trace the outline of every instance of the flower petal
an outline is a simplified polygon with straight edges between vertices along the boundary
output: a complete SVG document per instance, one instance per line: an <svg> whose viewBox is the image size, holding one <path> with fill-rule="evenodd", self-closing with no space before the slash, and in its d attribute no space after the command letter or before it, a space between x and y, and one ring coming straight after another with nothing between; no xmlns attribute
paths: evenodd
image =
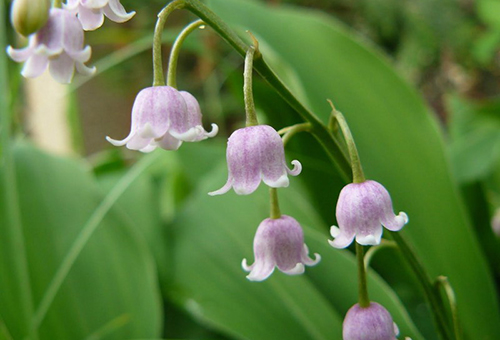
<svg viewBox="0 0 500 340"><path fill-rule="evenodd" d="M231 176L229 176L227 181L223 187L215 191L210 192L207 194L211 196L220 195L226 193L232 188L233 180Z"/></svg>
<svg viewBox="0 0 500 340"><path fill-rule="evenodd" d="M250 274L246 276L248 280L253 281L262 281L266 279L273 273L275 268L274 264L270 261L261 261L257 262L257 260L253 265L252 264L253 268L250 273Z"/></svg>
<svg viewBox="0 0 500 340"><path fill-rule="evenodd" d="M291 269L287 270L282 270L283 273L290 275L299 275L304 273L305 272L305 268L303 263L299 262Z"/></svg>
<svg viewBox="0 0 500 340"><path fill-rule="evenodd" d="M167 132L161 139L157 141L158 146L166 150L176 150L182 145L182 141L179 140L174 137Z"/></svg>
<svg viewBox="0 0 500 340"><path fill-rule="evenodd" d="M332 226L330 230L331 235L335 238L332 242L332 240L328 240L329 244L333 247L340 249L345 248L351 244L354 238L354 233L349 232L344 229L340 229L336 226Z"/></svg>
<svg viewBox="0 0 500 340"><path fill-rule="evenodd" d="M302 166L300 162L298 160L294 160L290 163L294 166L293 169L288 169L288 167L286 167L287 173L293 176L296 176L300 174L302 170Z"/></svg>
<svg viewBox="0 0 500 340"><path fill-rule="evenodd" d="M249 266L247 263L247 259L245 257L242 261L241 265L244 271L249 272L252 270L255 265L255 263Z"/></svg>
<svg viewBox="0 0 500 340"><path fill-rule="evenodd" d="M398 231L402 229L404 225L405 225L409 222L409 218L405 212L400 212L397 216L393 213L392 212L392 208L390 213L383 216L383 218L380 222L389 230L394 231Z"/></svg>
<svg viewBox="0 0 500 340"><path fill-rule="evenodd" d="M313 254L315 255L315 259L314 260L309 257L309 250L306 244L304 244L303 250L301 255L301 259L304 264L308 266L313 266L320 262L321 258L321 256L317 253Z"/></svg>
<svg viewBox="0 0 500 340"><path fill-rule="evenodd" d="M21 72L22 75L27 78L34 78L40 76L44 72L47 67L48 63L48 58L44 55L40 55L34 54L26 61Z"/></svg>
<svg viewBox="0 0 500 340"><path fill-rule="evenodd" d="M108 5L103 8L104 12L105 15L111 20L118 23L122 23L129 20L135 15L134 11L127 13L123 6L121 4L119 0L109 0L109 1Z"/></svg>
<svg viewBox="0 0 500 340"><path fill-rule="evenodd" d="M16 62L22 62L26 61L29 57L33 55L34 51L34 47L30 45L24 48L20 49L15 49L10 46L8 46L6 51L7 53L10 57L12 59ZM30 38L30 43L32 39L33 38Z"/></svg>
<svg viewBox="0 0 500 340"><path fill-rule="evenodd" d="M69 57L65 52L56 58L51 59L49 63L49 67L50 73L55 80L61 83L70 83L73 77L75 68L75 63L73 59Z"/></svg>
<svg viewBox="0 0 500 340"><path fill-rule="evenodd" d="M78 18L82 26L85 31L91 31L95 30L103 25L104 21L104 15L102 9L96 9L88 8L80 5L78 12Z"/></svg>

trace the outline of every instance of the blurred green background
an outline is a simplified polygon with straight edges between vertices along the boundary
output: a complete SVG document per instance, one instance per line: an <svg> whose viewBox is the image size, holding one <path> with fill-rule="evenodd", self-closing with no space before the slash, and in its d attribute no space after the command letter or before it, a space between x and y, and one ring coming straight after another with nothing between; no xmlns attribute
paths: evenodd
<svg viewBox="0 0 500 340"><path fill-rule="evenodd" d="M242 258L252 259L252 239L258 225L268 214L268 196L263 186L253 195L241 197L231 192L216 198L206 194L222 185L226 180L225 139L233 130L244 125L243 84L243 59L209 28L191 34L179 58L178 85L199 99L205 124L218 123L219 137L199 143L186 143L176 152L159 150L147 155L109 145L103 137L124 138L130 129L130 112L136 93L152 83L151 43L156 16L166 2L122 0L125 9L138 12L132 20L120 25L107 20L102 28L84 35L93 50L90 64L98 67L93 78L76 77L70 86L58 86L48 77L32 80L21 79L19 66L2 55L6 67L0 68L2 99L0 189L0 339L341 339L342 318L357 299L355 259L350 250L336 250L327 245L329 225L335 224L335 203L344 183L316 140L302 133L287 145L287 160L300 159L304 169L288 188L279 190L283 213L291 215L303 225L309 250L322 254L322 262L298 278L276 273L263 283L248 282L240 265ZM500 275L500 246L490 221L500 205L500 55L500 2L495 0L357 0L304 1L211 0L204 2L243 37L249 28L259 40L264 58L301 101L326 123L330 112L326 99L330 98L346 117L353 131L367 176L384 184L391 193L396 211L407 211L411 222L402 230L431 276L446 275L455 289L464 339L496 339L500 333L498 294ZM419 283L397 250L386 248L375 254L369 274L370 297L389 309L404 336L430 340L438 338ZM278 129L301 121L300 116L257 74L254 79L254 94L260 121ZM177 11L169 18L164 35L164 62L177 33L196 17L186 11ZM7 45L20 46L24 43L8 24L8 1L3 2Z"/></svg>

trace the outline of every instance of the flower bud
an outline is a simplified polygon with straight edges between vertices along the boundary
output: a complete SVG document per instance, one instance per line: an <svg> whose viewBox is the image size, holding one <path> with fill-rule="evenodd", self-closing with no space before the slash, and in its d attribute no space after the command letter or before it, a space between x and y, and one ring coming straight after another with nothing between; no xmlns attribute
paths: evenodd
<svg viewBox="0 0 500 340"><path fill-rule="evenodd" d="M16 31L24 36L27 36L36 32L45 25L49 16L50 4L50 0L14 0L11 9L11 22Z"/></svg>

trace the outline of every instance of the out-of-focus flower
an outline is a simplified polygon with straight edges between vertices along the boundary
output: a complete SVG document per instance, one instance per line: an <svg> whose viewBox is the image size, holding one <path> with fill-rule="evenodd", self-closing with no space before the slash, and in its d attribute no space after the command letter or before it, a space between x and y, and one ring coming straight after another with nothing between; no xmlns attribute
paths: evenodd
<svg viewBox="0 0 500 340"><path fill-rule="evenodd" d="M275 219L267 218L258 227L254 240L254 250L255 262L248 267L246 258L242 260L242 267L246 271L251 273L246 277L252 281L263 281L271 275L276 267L281 271L287 274L292 275L302 274L305 270L304 265L312 266L318 263L321 258L319 254L315 254L315 260L308 257L309 252L307 247L304 243L304 238L302 229L298 222L290 216L283 215L279 218Z"/></svg>
<svg viewBox="0 0 500 340"><path fill-rule="evenodd" d="M496 236L499 237L500 237L500 208L496 210L495 214L492 219L491 222L492 229Z"/></svg>
<svg viewBox="0 0 500 340"><path fill-rule="evenodd" d="M345 317L343 324L343 340L396 340L396 336L399 335L399 331L390 314L384 307L377 303L371 302L369 306L364 309L357 304L350 308Z"/></svg>
<svg viewBox="0 0 500 340"><path fill-rule="evenodd" d="M209 193L209 195L217 195L226 193L233 187L237 194L244 195L254 192L258 187L262 179L264 183L273 188L286 187L290 184L287 174L296 176L300 173L302 168L300 163L296 160L292 161L294 168L291 170L287 168L284 153L284 146L281 138L274 128L267 125L258 125L242 128L237 130L232 133L228 140L227 151L226 155L228 166L228 179L225 185L221 189Z"/></svg>
<svg viewBox="0 0 500 340"><path fill-rule="evenodd" d="M131 133L124 139L120 141L105 137L109 142L116 146L122 146L126 144L127 148L144 152L149 152L158 147L168 150L175 150L179 148L183 141L194 142L215 136L219 130L216 124L212 124L212 132L204 131L201 120L202 116L198 102L192 95L184 91L179 91L169 86L156 86L146 88L140 91L135 100L132 111Z"/></svg>
<svg viewBox="0 0 500 340"><path fill-rule="evenodd" d="M74 73L75 67L78 72L84 75L90 75L95 72L95 68L89 68L83 64L90 59L91 53L91 49L89 46L83 47L84 41L84 33L80 23L74 14L62 9L52 8L46 25L40 29L37 33L30 36L28 47L21 49L13 49L10 45L7 49L7 52L12 59L17 62L25 62L24 66L21 73L24 77L31 78L40 76L48 66L51 74L54 79L61 83L70 83Z"/></svg>
<svg viewBox="0 0 500 340"><path fill-rule="evenodd" d="M104 20L104 16L108 17L111 20L118 23L122 23L132 18L135 14L135 12L131 12L127 13L123 6L121 5L120 0L68 0L66 5L64 7L74 13L76 13L85 31L94 30L102 26Z"/></svg>
<svg viewBox="0 0 500 340"><path fill-rule="evenodd" d="M388 192L380 183L370 180L360 183L353 183L349 184L342 189L337 203L336 212L336 216L339 227L331 226L331 235L336 239L328 241L334 248L344 248L350 245L355 236L357 242L362 245L376 245L380 243L383 229L382 225L392 231L399 231L408 221L408 216L403 211L396 216L393 211L392 202Z"/></svg>
<svg viewBox="0 0 500 340"><path fill-rule="evenodd" d="M45 25L49 17L49 12L51 5L49 0L14 0L11 9L11 22L16 31L24 36L28 36L36 32Z"/></svg>

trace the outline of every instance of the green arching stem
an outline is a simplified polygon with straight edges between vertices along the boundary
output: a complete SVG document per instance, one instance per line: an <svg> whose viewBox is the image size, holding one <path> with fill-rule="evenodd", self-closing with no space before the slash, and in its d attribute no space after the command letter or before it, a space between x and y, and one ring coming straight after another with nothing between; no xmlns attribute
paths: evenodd
<svg viewBox="0 0 500 340"><path fill-rule="evenodd" d="M277 219L281 217L281 213L279 205L278 197L277 192L277 188L269 188L270 196L270 218L273 219Z"/></svg>
<svg viewBox="0 0 500 340"><path fill-rule="evenodd" d="M202 28L204 23L202 20L196 20L184 28L178 36L175 41L173 45L171 50L168 64L167 79L167 85L177 89L176 75L176 71L177 67L178 59L182 45L187 36L199 27Z"/></svg>
<svg viewBox="0 0 500 340"><path fill-rule="evenodd" d="M381 250L387 248L392 248L397 249L397 245L394 241L390 241L383 239L381 239L381 243L379 245L370 247L366 252L364 258L365 269L367 269L369 266L373 257L377 253Z"/></svg>
<svg viewBox="0 0 500 340"><path fill-rule="evenodd" d="M364 263L364 250L363 246L356 242L355 242L358 272L358 295L359 293L358 300L360 308L365 308L370 306L370 299L369 301L367 286L366 271Z"/></svg>
<svg viewBox="0 0 500 340"><path fill-rule="evenodd" d="M62 0L54 0L52 6L54 8L62 8Z"/></svg>
<svg viewBox="0 0 500 340"><path fill-rule="evenodd" d="M443 308L439 295L436 294L431 280L424 267L414 252L400 233L388 231L398 246L401 253L416 275L424 291L424 294L430 306L434 321L440 335L441 339L448 340L453 339Z"/></svg>
<svg viewBox="0 0 500 340"><path fill-rule="evenodd" d="M246 126L254 126L259 124L257 117L253 97L252 83L253 65L253 61L256 50L255 46L250 46L247 51L245 59L244 72L244 84L243 88L244 96L245 107L246 121Z"/></svg>
<svg viewBox="0 0 500 340"><path fill-rule="evenodd" d="M462 340L462 334L458 314L456 299L454 291L447 277L443 276L438 276L435 283L436 294L439 294L439 290L441 287L444 288L450 307L451 315L452 319L455 338L457 340Z"/></svg>
<svg viewBox="0 0 500 340"><path fill-rule="evenodd" d="M333 104L330 100L327 100L330 104L332 108L332 114L336 119L340 127L345 139L350 157L353 177L353 183L361 183L366 180L363 172L359 156L352 134L343 114L339 111L337 111Z"/></svg>
<svg viewBox="0 0 500 340"><path fill-rule="evenodd" d="M167 17L175 10L184 8L185 4L185 0L175 0L169 4L159 12L154 32L153 43L153 86L165 86L165 81L163 73L162 56L162 50L161 52L162 42L161 36Z"/></svg>
<svg viewBox="0 0 500 340"><path fill-rule="evenodd" d="M295 125L284 128L278 131L278 134L283 135L282 139L283 141L284 147L294 135L300 132L309 131L311 130L311 124L309 123L301 123L299 124L295 124Z"/></svg>

